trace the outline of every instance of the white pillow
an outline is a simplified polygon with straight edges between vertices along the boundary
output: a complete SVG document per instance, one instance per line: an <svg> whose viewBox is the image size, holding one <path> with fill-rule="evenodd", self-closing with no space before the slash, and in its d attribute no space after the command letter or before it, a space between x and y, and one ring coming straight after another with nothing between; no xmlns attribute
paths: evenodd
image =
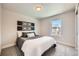
<svg viewBox="0 0 79 59"><path fill-rule="evenodd" d="M22 31L18 31L18 35L17 33L18 37L20 37L22 36Z"/></svg>
<svg viewBox="0 0 79 59"><path fill-rule="evenodd" d="M31 37L35 37L35 34L33 33L29 33L26 35L30 38Z"/></svg>

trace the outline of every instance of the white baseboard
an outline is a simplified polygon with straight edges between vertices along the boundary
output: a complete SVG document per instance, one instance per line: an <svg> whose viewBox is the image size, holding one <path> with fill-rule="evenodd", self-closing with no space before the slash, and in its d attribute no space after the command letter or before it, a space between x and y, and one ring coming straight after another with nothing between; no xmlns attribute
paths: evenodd
<svg viewBox="0 0 79 59"><path fill-rule="evenodd" d="M76 47L72 45L64 42L57 41L58 43L68 46L75 48Z"/></svg>
<svg viewBox="0 0 79 59"><path fill-rule="evenodd" d="M15 43L11 43L13 44L9 44L2 46L2 49L10 47L15 45Z"/></svg>

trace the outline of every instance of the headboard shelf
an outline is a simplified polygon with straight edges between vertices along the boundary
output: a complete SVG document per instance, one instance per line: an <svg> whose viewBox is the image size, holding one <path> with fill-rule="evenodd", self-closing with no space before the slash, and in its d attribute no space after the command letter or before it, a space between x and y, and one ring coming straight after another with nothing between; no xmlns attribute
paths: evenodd
<svg viewBox="0 0 79 59"><path fill-rule="evenodd" d="M30 22L21 21L17 21L17 31L30 31L35 30L35 24Z"/></svg>

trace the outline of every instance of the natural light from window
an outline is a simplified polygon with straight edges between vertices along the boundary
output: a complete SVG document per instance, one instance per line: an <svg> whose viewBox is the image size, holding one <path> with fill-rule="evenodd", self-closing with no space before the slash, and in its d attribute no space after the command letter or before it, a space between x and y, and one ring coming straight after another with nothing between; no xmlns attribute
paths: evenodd
<svg viewBox="0 0 79 59"><path fill-rule="evenodd" d="M61 29L62 21L59 19L54 19L56 20L52 20L52 34L50 35L57 36L61 33Z"/></svg>

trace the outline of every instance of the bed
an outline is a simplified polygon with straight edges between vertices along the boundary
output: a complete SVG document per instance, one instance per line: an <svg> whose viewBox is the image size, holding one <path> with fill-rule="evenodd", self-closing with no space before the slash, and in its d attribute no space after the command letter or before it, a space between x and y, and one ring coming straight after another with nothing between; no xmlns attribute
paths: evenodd
<svg viewBox="0 0 79 59"><path fill-rule="evenodd" d="M54 38L49 36L44 36L36 35L35 32L26 32L28 33L22 32L22 36L18 37L17 36L17 40L16 43L18 47L21 51L24 56L40 56L51 47L54 47L55 48L56 46L56 42Z"/></svg>

